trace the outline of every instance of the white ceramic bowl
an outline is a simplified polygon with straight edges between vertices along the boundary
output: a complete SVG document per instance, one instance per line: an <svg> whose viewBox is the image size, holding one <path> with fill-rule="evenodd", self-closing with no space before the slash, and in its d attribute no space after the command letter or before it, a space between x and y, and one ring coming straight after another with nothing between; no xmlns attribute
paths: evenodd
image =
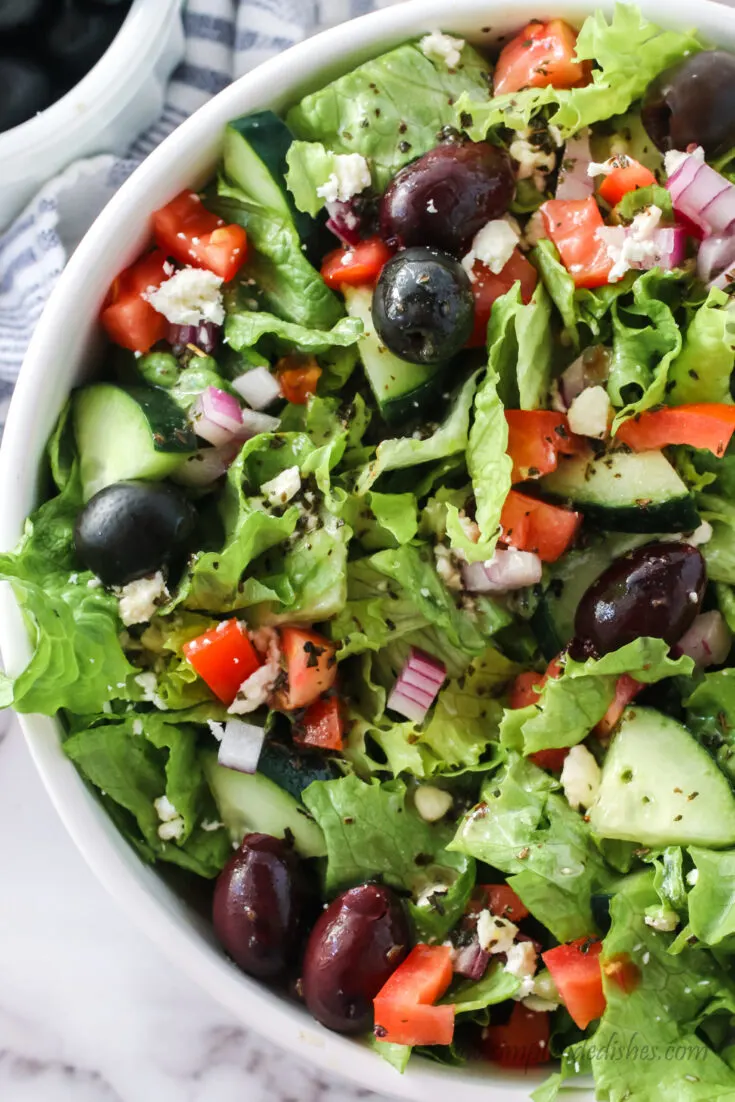
<svg viewBox="0 0 735 1102"><path fill-rule="evenodd" d="M517 29L531 18L560 16L579 24L594 5L611 11L611 0L595 5L593 0L457 0L411 0L328 31L282 54L232 85L189 119L135 172L96 221L72 257L36 329L13 399L0 457L0 548L12 548L37 500L37 478L46 441L71 387L85 375L98 337L96 318L104 293L117 272L133 260L148 238L148 215L187 185L200 185L211 173L218 157L222 128L231 117L263 107L281 108L359 61L437 26L482 44L483 38ZM518 1077L483 1064L456 1071L416 1059L402 1077L361 1044L322 1029L301 1009L237 970L219 950L209 929L128 846L61 751L58 726L53 719L26 715L21 721L29 747L55 806L79 848L101 881L171 958L246 1024L302 1057L374 1090L420 1102L444 1102L448 1091L457 1102L488 1102L518 1102L526 1098L541 1075ZM13 598L6 592L0 612L0 641L8 671L18 673L30 656L28 638ZM696 23L703 37L735 51L735 12L707 0L697 0ZM669 27L692 26L691 0L641 0L647 16ZM577 1101L592 1097L587 1087L568 1092ZM479 28L492 27L484 37Z"/></svg>
<svg viewBox="0 0 735 1102"><path fill-rule="evenodd" d="M123 153L136 137L161 115L168 78L184 52L184 39L180 13L182 0L134 0L126 19L112 43L94 67L64 96L31 120L0 134L0 229L12 219L45 181L76 159L100 152Z"/></svg>

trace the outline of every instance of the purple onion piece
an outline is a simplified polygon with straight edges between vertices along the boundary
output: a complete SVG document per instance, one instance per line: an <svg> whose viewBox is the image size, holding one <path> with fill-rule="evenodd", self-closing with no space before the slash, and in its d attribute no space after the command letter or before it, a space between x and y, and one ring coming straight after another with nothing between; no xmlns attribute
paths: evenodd
<svg viewBox="0 0 735 1102"><path fill-rule="evenodd" d="M326 208L329 216L326 227L344 244L348 246L356 246L362 239L362 219L353 200L343 201L335 200L327 203Z"/></svg>
<svg viewBox="0 0 735 1102"><path fill-rule="evenodd" d="M211 354L216 348L219 342L221 333L221 327L209 321L203 321L195 325L179 325L173 324L169 325L168 338L169 342L175 355L181 355L189 345L193 345L206 354Z"/></svg>

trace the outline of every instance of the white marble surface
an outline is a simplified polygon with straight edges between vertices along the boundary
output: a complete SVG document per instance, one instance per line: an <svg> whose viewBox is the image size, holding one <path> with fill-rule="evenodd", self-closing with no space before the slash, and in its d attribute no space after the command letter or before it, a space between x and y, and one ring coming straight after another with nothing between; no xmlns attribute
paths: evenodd
<svg viewBox="0 0 735 1102"><path fill-rule="evenodd" d="M380 1102L377 1095L355 1089L296 1060L245 1029L185 976L180 975L107 896L74 848L42 788L16 722L0 712L0 775L0 1099L4 1102L358 1102Z"/></svg>

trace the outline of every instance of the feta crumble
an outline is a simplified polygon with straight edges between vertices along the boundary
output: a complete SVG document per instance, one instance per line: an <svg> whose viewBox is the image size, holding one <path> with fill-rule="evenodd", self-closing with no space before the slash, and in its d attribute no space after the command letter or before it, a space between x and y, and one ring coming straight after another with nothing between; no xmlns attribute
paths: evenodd
<svg viewBox="0 0 735 1102"><path fill-rule="evenodd" d="M647 913L644 917L644 921L646 925L659 932L671 932L675 930L679 924L679 916L675 911L662 907L657 909L655 913Z"/></svg>
<svg viewBox="0 0 735 1102"><path fill-rule="evenodd" d="M448 69L454 69L459 65L461 58L461 52L465 44L465 40L442 33L437 29L420 39L419 46L423 54L430 60L444 63Z"/></svg>
<svg viewBox="0 0 735 1102"><path fill-rule="evenodd" d="M437 572L448 589L458 591L462 590L463 586L461 571L455 555L446 545L441 543L434 546L435 563Z"/></svg>
<svg viewBox="0 0 735 1102"><path fill-rule="evenodd" d="M492 914L489 910L485 909L479 913L477 924L477 933L480 944L483 949L491 954L508 953L513 946L515 937L518 931L518 927L508 920Z"/></svg>
<svg viewBox="0 0 735 1102"><path fill-rule="evenodd" d="M421 818L428 822L435 822L444 817L452 805L452 797L450 793L432 785L419 785L414 794L414 800L416 808Z"/></svg>
<svg viewBox="0 0 735 1102"><path fill-rule="evenodd" d="M561 782L568 804L574 809L581 807L585 809L589 808L595 800L600 786L601 776L600 768L590 751L584 745L580 744L571 748L565 759L561 774Z"/></svg>
<svg viewBox="0 0 735 1102"><path fill-rule="evenodd" d="M609 259L614 263L608 278L610 283L619 281L630 268L642 268L647 265L653 266L659 254L659 246L655 238L655 234L663 214L662 209L653 204L635 216L631 224L627 229L621 226L603 226L596 231L596 237L604 242Z"/></svg>
<svg viewBox="0 0 735 1102"><path fill-rule="evenodd" d="M606 390L601 385L585 388L572 402L568 411L568 422L573 433L597 439L603 439L607 436L611 407L610 401Z"/></svg>
<svg viewBox="0 0 735 1102"><path fill-rule="evenodd" d="M316 188L316 194L328 202L347 201L371 185L370 169L366 160L360 153L334 154L332 171L325 184Z"/></svg>
<svg viewBox="0 0 735 1102"><path fill-rule="evenodd" d="M280 661L280 651L277 634L273 632L267 636L267 648L266 659L263 665L246 679L242 682L233 702L228 709L228 713L237 715L250 713L265 704L281 672ZM256 640L253 644L259 649Z"/></svg>
<svg viewBox="0 0 735 1102"><path fill-rule="evenodd" d="M260 486L260 491L267 499L271 505L275 506L288 503L301 489L301 480L298 466L293 466L284 470L278 475Z"/></svg>
<svg viewBox="0 0 735 1102"><path fill-rule="evenodd" d="M520 986L514 997L518 1001L533 994L533 977L536 971L537 961L536 951L532 942L515 942L507 952L507 959L503 970L521 980Z"/></svg>
<svg viewBox="0 0 735 1102"><path fill-rule="evenodd" d="M688 537L685 542L695 546L701 546L709 542L714 534L711 524L705 520Z"/></svg>
<svg viewBox="0 0 735 1102"><path fill-rule="evenodd" d="M141 578L129 583L118 591L119 599L119 614L124 625L129 626L150 621L160 605L166 601L169 596L162 573L159 571L154 574Z"/></svg>
<svg viewBox="0 0 735 1102"><path fill-rule="evenodd" d="M472 280L474 280L473 267L476 260L480 261L494 274L499 274L508 262L519 242L519 235L510 223L504 219L497 219L488 222L474 237L470 250L462 260L462 265Z"/></svg>
<svg viewBox="0 0 735 1102"><path fill-rule="evenodd" d="M699 876L699 871L696 867L687 873L686 878L687 884L692 887L693 887L697 884Z"/></svg>
<svg viewBox="0 0 735 1102"><path fill-rule="evenodd" d="M604 162L590 162L587 169L587 173L589 177L608 176L618 169L627 168L632 160L624 153L619 153L610 157Z"/></svg>
<svg viewBox="0 0 735 1102"><path fill-rule="evenodd" d="M201 823L202 830L206 832L213 832L222 828L226 825L223 822L214 820L203 820Z"/></svg>
<svg viewBox="0 0 735 1102"><path fill-rule="evenodd" d="M167 822L179 817L179 812L165 794L153 801L153 805L161 822Z"/></svg>
<svg viewBox="0 0 735 1102"><path fill-rule="evenodd" d="M529 128L522 131L517 131L516 136L510 145L509 150L511 157L517 162L518 166L516 175L518 180L532 179L537 190L544 191L546 184L546 176L555 169L557 161L557 153L545 151L531 140L534 132Z"/></svg>
<svg viewBox="0 0 735 1102"><path fill-rule="evenodd" d="M179 839L185 828L185 821L165 794L153 801L153 806L162 824L158 827L158 836L165 841Z"/></svg>
<svg viewBox="0 0 735 1102"><path fill-rule="evenodd" d="M212 272L204 269L186 268L177 272L156 289L146 293L142 296L172 324L185 325L196 325L205 320L217 325L222 325L225 315L221 287L223 279Z"/></svg>

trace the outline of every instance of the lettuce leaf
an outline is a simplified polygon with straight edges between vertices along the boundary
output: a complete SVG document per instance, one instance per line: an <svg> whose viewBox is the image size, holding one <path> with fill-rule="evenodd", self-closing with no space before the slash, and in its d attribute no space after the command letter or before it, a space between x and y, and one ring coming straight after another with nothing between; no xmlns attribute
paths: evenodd
<svg viewBox="0 0 735 1102"><path fill-rule="evenodd" d="M671 64L703 48L693 33L664 30L649 22L636 6L617 3L609 23L601 10L586 19L579 34L576 53L580 60L596 61L591 84L578 89L531 88L494 97L491 101L473 99L469 93L461 96L456 105L456 124L465 128L474 141L484 140L489 130L502 126L517 130L525 129L533 117L546 107L550 108L548 118L565 138L594 123L626 112L632 103L641 97L652 80Z"/></svg>
<svg viewBox="0 0 735 1102"><path fill-rule="evenodd" d="M704 402L732 404L730 380L735 364L735 315L728 305L732 300L725 292L713 288L704 303L695 312L685 334L682 351L671 366L667 400L670 405Z"/></svg>
<svg viewBox="0 0 735 1102"><path fill-rule="evenodd" d="M241 310L228 315L225 325L225 341L237 351L254 347L264 335L277 339L283 354L294 349L307 353L321 353L335 347L346 347L356 343L362 332L362 323L356 318L342 317L328 330L308 327L283 320L271 314L255 311Z"/></svg>
<svg viewBox="0 0 735 1102"><path fill-rule="evenodd" d="M446 846L452 835L452 827L424 822L408 801L406 785L399 780L382 783L366 783L353 775L338 780L313 782L303 793L303 801L324 832L328 853L324 887L330 896L348 887L376 877L393 887L410 893L412 901L409 907L420 938L442 939L463 912L475 879L474 860L463 855L448 852ZM433 887L438 889L434 894L425 894Z"/></svg>
<svg viewBox="0 0 735 1102"><path fill-rule="evenodd" d="M697 870L696 883L688 895L689 930L702 943L709 946L718 945L735 934L735 850L719 852L698 847L689 847L688 851Z"/></svg>
<svg viewBox="0 0 735 1102"><path fill-rule="evenodd" d="M707 565L708 578L712 581L735 585L735 505L723 497L709 493L699 493L697 497L698 508L702 519L708 521L713 529L713 534L709 541L702 546L701 550ZM723 470L723 475L728 479L733 476L730 470ZM728 456L727 464L723 463L723 467L730 467Z"/></svg>
<svg viewBox="0 0 735 1102"><path fill-rule="evenodd" d="M686 725L691 732L714 756L723 770L735 781L735 668L729 668L705 674L686 700Z"/></svg>

